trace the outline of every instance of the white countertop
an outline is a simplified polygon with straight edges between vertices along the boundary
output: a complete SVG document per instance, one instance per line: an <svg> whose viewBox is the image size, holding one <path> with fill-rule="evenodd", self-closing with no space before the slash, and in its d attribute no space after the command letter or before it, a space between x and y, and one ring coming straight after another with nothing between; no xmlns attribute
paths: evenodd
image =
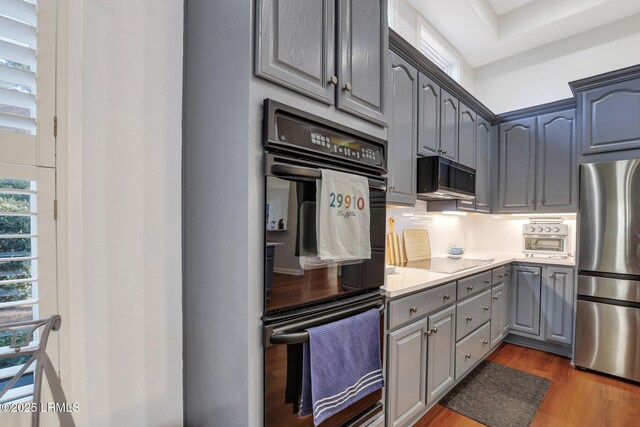
<svg viewBox="0 0 640 427"><path fill-rule="evenodd" d="M385 291L388 298L396 298L403 295L426 289L501 266L513 262L535 264L543 264L560 265L572 267L575 266L575 258L571 257L566 259L526 257L524 254L505 253L496 252L492 253L472 253L463 255L466 258L479 259L489 259L493 258L493 260L483 265L450 274L433 272L428 270L413 268L387 266L395 269L395 273L388 273L386 279Z"/></svg>

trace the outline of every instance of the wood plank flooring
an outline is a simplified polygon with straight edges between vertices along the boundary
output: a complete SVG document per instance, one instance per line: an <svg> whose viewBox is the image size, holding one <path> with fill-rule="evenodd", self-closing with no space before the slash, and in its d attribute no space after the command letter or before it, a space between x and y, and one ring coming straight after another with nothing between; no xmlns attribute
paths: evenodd
<svg viewBox="0 0 640 427"><path fill-rule="evenodd" d="M507 343L503 343L487 360L547 378L553 382L532 423L532 427L549 426L575 427L592 426L640 426L640 385L603 375L572 368L568 358ZM476 427L482 425L438 404L414 425L419 427L434 426Z"/></svg>

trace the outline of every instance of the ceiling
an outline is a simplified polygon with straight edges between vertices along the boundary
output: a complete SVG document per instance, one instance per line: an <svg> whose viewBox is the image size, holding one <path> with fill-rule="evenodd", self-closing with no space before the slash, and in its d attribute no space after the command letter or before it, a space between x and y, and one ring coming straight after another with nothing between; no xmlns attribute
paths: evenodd
<svg viewBox="0 0 640 427"><path fill-rule="evenodd" d="M577 34L591 30L640 13L640 1L636 0L408 0L409 4L419 12L432 27L453 46L473 68L479 67Z"/></svg>

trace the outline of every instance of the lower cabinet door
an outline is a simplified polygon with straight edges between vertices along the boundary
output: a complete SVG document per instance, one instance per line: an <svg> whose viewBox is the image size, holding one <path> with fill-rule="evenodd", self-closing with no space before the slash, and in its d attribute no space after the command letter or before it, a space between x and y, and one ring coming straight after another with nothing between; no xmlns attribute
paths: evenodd
<svg viewBox="0 0 640 427"><path fill-rule="evenodd" d="M540 333L540 308L541 286L540 267L514 266L513 271L510 293L511 291L511 330L538 336Z"/></svg>
<svg viewBox="0 0 640 427"><path fill-rule="evenodd" d="M544 308L545 318L545 340L562 344L572 344L573 340L574 286L575 277L573 268L565 268L547 267L546 289L546 299Z"/></svg>
<svg viewBox="0 0 640 427"><path fill-rule="evenodd" d="M451 307L429 317L428 324L427 381L427 406L443 395L446 390L453 384L455 373L455 314L456 306Z"/></svg>
<svg viewBox="0 0 640 427"><path fill-rule="evenodd" d="M504 328L506 321L506 300L505 287L504 283L499 284L492 289L491 318L491 348L493 348L500 343L504 336Z"/></svg>
<svg viewBox="0 0 640 427"><path fill-rule="evenodd" d="M389 344L387 377L388 381L386 393L387 399L387 410L388 426L405 426L426 406L426 364L427 347L428 319L425 318L399 330L389 334Z"/></svg>

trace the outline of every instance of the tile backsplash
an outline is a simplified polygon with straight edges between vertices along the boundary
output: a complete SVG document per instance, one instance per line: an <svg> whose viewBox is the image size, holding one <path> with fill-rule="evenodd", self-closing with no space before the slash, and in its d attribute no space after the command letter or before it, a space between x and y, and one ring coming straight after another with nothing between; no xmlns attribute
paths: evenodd
<svg viewBox="0 0 640 427"><path fill-rule="evenodd" d="M522 253L522 226L531 220L525 216L475 214L460 215L426 212L426 202L418 201L415 207L401 207L393 206L387 208L387 220L392 216L395 221L395 230L402 240L402 231L406 228L419 228L428 230L433 256L441 256L447 254L452 246L464 247L467 252L499 252ZM564 223L569 226L569 252L575 255L575 241L576 219L575 215L563 215ZM389 227L387 222L387 233Z"/></svg>

